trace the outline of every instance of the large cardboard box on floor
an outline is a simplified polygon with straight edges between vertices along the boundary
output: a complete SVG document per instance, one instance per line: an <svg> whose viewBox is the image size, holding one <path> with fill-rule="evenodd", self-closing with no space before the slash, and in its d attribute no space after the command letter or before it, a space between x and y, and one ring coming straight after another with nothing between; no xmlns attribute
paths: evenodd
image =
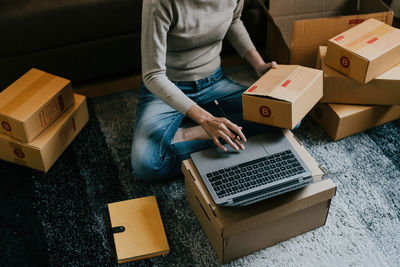
<svg viewBox="0 0 400 267"><path fill-rule="evenodd" d="M320 45L316 67L323 70L323 96L320 102L325 103L359 104L382 105L400 105L400 64L382 74L368 83L364 84L356 81L348 77L333 69L325 64L326 47Z"/></svg>
<svg viewBox="0 0 400 267"><path fill-rule="evenodd" d="M363 131L383 124L400 118L400 105L395 105L390 106L386 105L369 106L359 105L329 104L323 103L319 103L310 113L310 115L315 122L335 141Z"/></svg>
<svg viewBox="0 0 400 267"><path fill-rule="evenodd" d="M400 29L395 28L375 19L370 19L328 40L325 64L362 83L366 83L377 77L400 63Z"/></svg>
<svg viewBox="0 0 400 267"><path fill-rule="evenodd" d="M54 122L38 136L32 141L28 143L22 142L6 135L0 134L0 159L29 167L45 172L47 172L53 164L72 141L81 130L87 122L89 118L85 96L74 94L75 104L65 112Z"/></svg>
<svg viewBox="0 0 400 267"><path fill-rule="evenodd" d="M297 64L305 66L313 67L317 56L318 47L321 45L326 45L328 40L332 37L370 18L375 18L391 25L393 20L393 11L380 0L322 0L318 1L302 0L269 0L269 6L265 10L268 17L266 55L270 60L275 60L279 63L290 64ZM264 0L259 0L263 6Z"/></svg>
<svg viewBox="0 0 400 267"><path fill-rule="evenodd" d="M66 79L33 68L0 93L0 133L11 136L20 140L27 142L31 141L63 113L67 109L72 105L74 100L72 87L70 81Z"/></svg>
<svg viewBox="0 0 400 267"><path fill-rule="evenodd" d="M244 207L218 207L213 201L191 159L183 161L182 168L185 178L185 187L188 201L193 211L220 260L225 263L296 236L321 226L325 224L327 218L331 200L336 193L336 185L329 179L321 180L324 173L315 161L289 130L282 130L311 170L315 182L307 187L297 190Z"/></svg>
<svg viewBox="0 0 400 267"><path fill-rule="evenodd" d="M279 65L278 69L271 69L247 89L242 96L243 114L243 118L250 121L288 129L293 129L322 97L323 91L323 86L322 71L320 70L294 65Z"/></svg>

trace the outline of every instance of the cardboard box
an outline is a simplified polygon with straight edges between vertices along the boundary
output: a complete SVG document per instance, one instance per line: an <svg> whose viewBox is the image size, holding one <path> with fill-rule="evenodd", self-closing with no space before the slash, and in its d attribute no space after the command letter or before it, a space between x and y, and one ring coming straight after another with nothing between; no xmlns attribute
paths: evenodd
<svg viewBox="0 0 400 267"><path fill-rule="evenodd" d="M326 221L331 201L336 191L336 185L329 179L320 180L324 173L315 161L295 138L289 130L283 130L290 142L294 144L296 149L301 155L312 172L315 182L307 187L297 190L244 207L219 207L215 205L191 159L183 161L182 170L185 176L185 187L188 201L192 209L220 260L225 263L288 239L324 225Z"/></svg>
<svg viewBox="0 0 400 267"><path fill-rule="evenodd" d="M32 69L0 93L0 133L11 136L20 140L27 142L31 141L63 113L67 109L72 105L74 100L72 87L70 81L65 79L42 71L37 69Z"/></svg>
<svg viewBox="0 0 400 267"><path fill-rule="evenodd" d="M370 19L332 38L328 42L325 63L329 66L354 79L362 83L366 83L387 71L400 63L400 29L395 28L375 19Z"/></svg>
<svg viewBox="0 0 400 267"><path fill-rule="evenodd" d="M321 45L326 45L328 40L332 37L370 18L375 18L391 25L393 20L394 15L392 10L380 0L362 0L358 1L350 0L327 0L319 1L297 0L269 0L268 10L264 8L268 18L267 34L266 56L270 59L285 64L297 64L305 66L313 67L317 56L318 47ZM260 0L261 5L266 1Z"/></svg>
<svg viewBox="0 0 400 267"><path fill-rule="evenodd" d="M317 124L335 141L343 138L363 131L400 118L400 105L386 106L382 105L376 106L348 105L319 103L310 113L310 115Z"/></svg>
<svg viewBox="0 0 400 267"><path fill-rule="evenodd" d="M0 158L4 160L36 169L42 171L47 172L53 164L72 141L81 130L89 119L85 96L74 94L75 104L65 112L44 131L31 142L29 143L22 142L6 135L0 134Z"/></svg>
<svg viewBox="0 0 400 267"><path fill-rule="evenodd" d="M323 70L323 96L320 102L327 103L358 104L385 105L400 105L400 64L389 70L368 83L364 84L356 81L348 77L333 69L325 64L326 47L320 45L316 67Z"/></svg>
<svg viewBox="0 0 400 267"><path fill-rule="evenodd" d="M271 69L247 89L242 95L243 115L243 119L255 122L283 128L293 129L322 97L323 91L323 86L322 71L320 70L294 65L279 65L278 69Z"/></svg>

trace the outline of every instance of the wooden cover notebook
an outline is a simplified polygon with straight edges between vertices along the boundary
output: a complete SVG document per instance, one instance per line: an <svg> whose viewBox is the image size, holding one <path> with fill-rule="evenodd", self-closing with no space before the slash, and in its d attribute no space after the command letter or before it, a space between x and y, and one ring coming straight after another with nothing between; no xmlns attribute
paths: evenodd
<svg viewBox="0 0 400 267"><path fill-rule="evenodd" d="M170 250L158 206L155 196L150 196L118 202L108 204L108 208L112 227L118 263L122 263L137 260L168 254Z"/></svg>

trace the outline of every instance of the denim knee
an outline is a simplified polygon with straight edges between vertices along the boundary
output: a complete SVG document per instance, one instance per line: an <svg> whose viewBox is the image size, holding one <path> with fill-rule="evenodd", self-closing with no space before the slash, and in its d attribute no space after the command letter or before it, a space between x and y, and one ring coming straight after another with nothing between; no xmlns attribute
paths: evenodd
<svg viewBox="0 0 400 267"><path fill-rule="evenodd" d="M138 179L148 182L161 182L167 180L171 178L178 173L174 167L176 163L173 159L174 158L170 159L171 153L167 151L161 155L157 152L158 151L150 146L141 145L143 146L137 146L133 145L132 148L131 158L131 162L132 168Z"/></svg>

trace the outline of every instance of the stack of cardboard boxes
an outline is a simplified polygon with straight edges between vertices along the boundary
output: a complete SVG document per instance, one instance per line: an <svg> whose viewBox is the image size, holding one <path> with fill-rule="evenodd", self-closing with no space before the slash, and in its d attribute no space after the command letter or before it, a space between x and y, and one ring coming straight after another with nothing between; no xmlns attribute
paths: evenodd
<svg viewBox="0 0 400 267"><path fill-rule="evenodd" d="M336 36L329 40L328 47L320 46L316 66L324 71L324 94L319 104L313 108L310 115L328 134L335 141L348 136L393 120L400 119L400 30L374 19L370 19L355 27Z"/></svg>
<svg viewBox="0 0 400 267"><path fill-rule="evenodd" d="M4 160L33 168L42 171L47 172L52 165L89 120L85 96L74 94L70 81L60 77L36 69L32 69L25 74L3 91L0 94L0 158Z"/></svg>

